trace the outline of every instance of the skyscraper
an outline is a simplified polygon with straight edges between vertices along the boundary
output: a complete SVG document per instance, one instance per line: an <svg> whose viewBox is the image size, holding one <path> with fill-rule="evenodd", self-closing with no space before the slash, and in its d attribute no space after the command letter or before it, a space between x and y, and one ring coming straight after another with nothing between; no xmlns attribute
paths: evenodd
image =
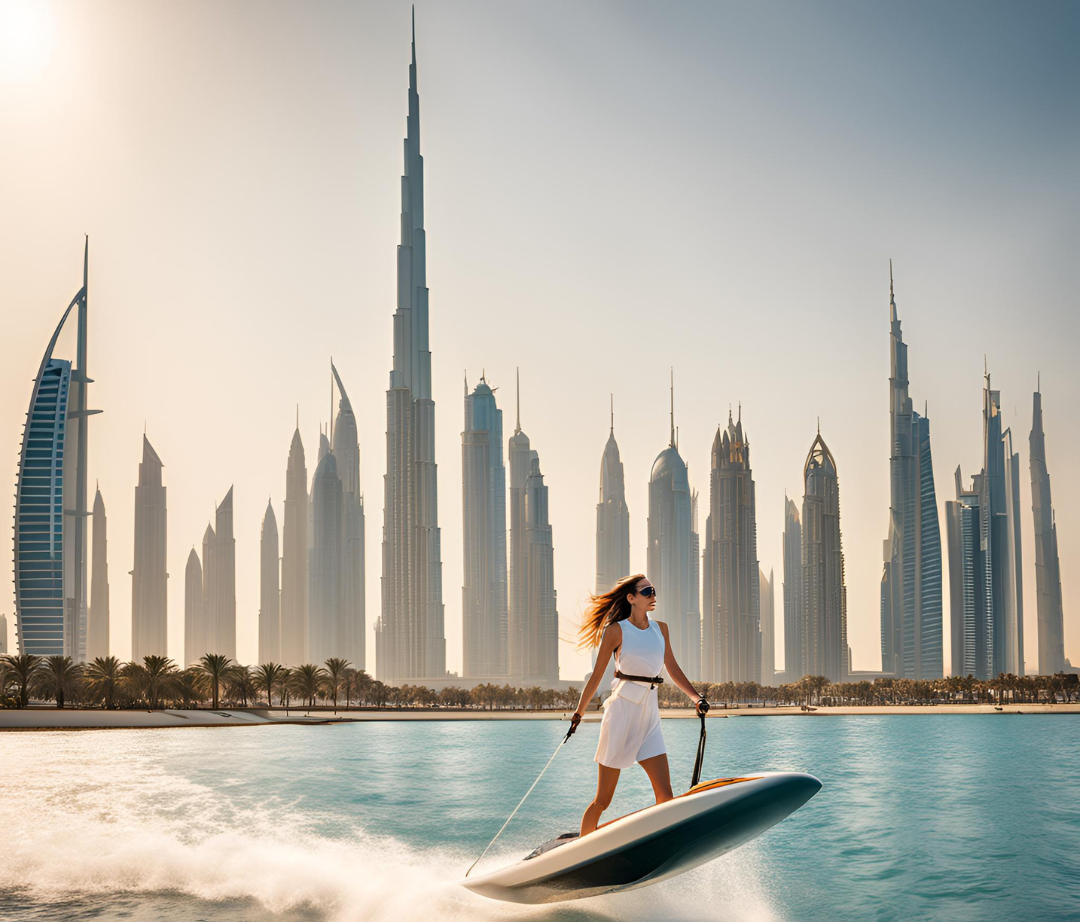
<svg viewBox="0 0 1080 922"><path fill-rule="evenodd" d="M203 568L196 550L193 546L188 557L185 570L184 651L183 664L190 665L196 663L204 653L209 652L207 626L205 622L204 583ZM208 540L212 541L213 531L208 524L204 539L204 554Z"/></svg>
<svg viewBox="0 0 1080 922"><path fill-rule="evenodd" d="M350 401L337 370L331 362L332 375L339 393L338 413L332 431L332 449L335 455L338 475L342 483L342 584L341 588L342 626L339 650L332 655L347 659L356 669L364 669L366 664L366 594L365 518L364 503L360 485L360 456L357 421Z"/></svg>
<svg viewBox="0 0 1080 922"><path fill-rule="evenodd" d="M706 525L702 676L706 681L723 682L762 681L759 568L757 556L755 486L752 475L749 444L740 421L734 422L730 412L727 429L718 426L712 446L710 480L710 512Z"/></svg>
<svg viewBox="0 0 1080 922"><path fill-rule="evenodd" d="M963 490L961 470L958 466L955 473L956 500L946 503L947 540L949 549L952 674L985 679L994 677L993 646L994 619L992 565L990 546L991 529L988 494L985 473L974 475L971 489Z"/></svg>
<svg viewBox="0 0 1080 922"><path fill-rule="evenodd" d="M834 459L818 431L804 465L804 494L801 529L802 539L803 622L804 628L802 661L807 674L825 676L832 681L845 681L849 671L848 656L846 594L841 536L837 471Z"/></svg>
<svg viewBox="0 0 1080 922"><path fill-rule="evenodd" d="M87 339L88 241L84 250L83 284L66 309L49 342L35 378L21 445L16 491L14 540L16 628L20 652L41 655L68 655L78 662L86 660L87 574L87 478L88 416L101 411L88 409ZM75 367L70 360L54 358L52 354L68 316L76 305L78 318Z"/></svg>
<svg viewBox="0 0 1080 922"><path fill-rule="evenodd" d="M785 524L783 536L783 560L784 572L783 595L785 635L785 680L790 683L796 682L806 674L804 655L805 635L802 574L802 533L799 509L785 493Z"/></svg>
<svg viewBox="0 0 1080 922"><path fill-rule="evenodd" d="M1033 395L1033 422L1029 438L1031 487L1035 537L1035 561L1038 628L1038 670L1040 675L1052 675L1065 669L1063 638L1063 611L1057 535L1047 463L1040 387Z"/></svg>
<svg viewBox="0 0 1080 922"><path fill-rule="evenodd" d="M762 569L759 573L760 593L760 615L762 651L761 656L761 683L766 686L772 686L775 681L775 637L774 630L775 622L774 599L774 576L772 570L767 578Z"/></svg>
<svg viewBox="0 0 1080 922"><path fill-rule="evenodd" d="M204 653L220 654L236 660L235 549L233 522L233 488L231 487L222 502L216 506L214 528L208 526L203 540L204 632L203 637L205 649L194 656L196 660Z"/></svg>
<svg viewBox="0 0 1080 922"><path fill-rule="evenodd" d="M440 533L437 520L437 470L435 460L435 408L431 393L431 358L428 325L428 289L426 285L426 240L424 230L423 162L419 146L419 111L414 23L402 188L401 236L397 258L398 302L394 317L394 360L387 397L387 473L385 479L383 546L382 613L376 628L376 666L378 678L387 682L446 676Z"/></svg>
<svg viewBox="0 0 1080 922"><path fill-rule="evenodd" d="M1013 453L1011 428L1005 430L1002 435L1004 466L1005 533L1004 576L1003 582L1005 597L1005 653L1004 672L1018 676L1024 675L1023 598L1020 508L1020 461L1018 453Z"/></svg>
<svg viewBox="0 0 1080 922"><path fill-rule="evenodd" d="M1022 627L1023 623L1021 565L1022 561L1019 538L1019 457L1012 452L1011 433L1002 431L1000 392L992 389L990 375L986 372L983 393L983 471L975 477L972 492L978 492L980 550L988 570L985 588L988 620L985 651L981 632L975 635L974 660L977 666L976 678L990 679L1004 672L1016 672L1023 669ZM962 501L967 505L975 505L966 493ZM963 492L958 484L958 503ZM983 613L977 610L976 618Z"/></svg>
<svg viewBox="0 0 1080 922"><path fill-rule="evenodd" d="M284 665L297 666L308 662L307 645L308 621L308 531L309 505L304 448L298 426L292 437L287 466L282 544L281 595L281 661Z"/></svg>
<svg viewBox="0 0 1080 922"><path fill-rule="evenodd" d="M881 642L883 671L901 677L920 679L940 678L943 674L942 629L942 570L940 529L934 484L928 419L914 411L908 392L907 346L903 341L894 295L890 260L890 514L888 535L884 543L884 563L881 590Z"/></svg>
<svg viewBox="0 0 1080 922"><path fill-rule="evenodd" d="M548 508L548 487L544 484L537 452L532 451L530 461L530 470L525 489L525 541L527 548L527 603L525 623L521 629L524 636L523 672L513 677L526 685L541 683L553 684L559 681L557 600L553 574L553 540Z"/></svg>
<svg viewBox="0 0 1080 922"><path fill-rule="evenodd" d="M261 529L260 555L259 657L259 663L280 662L280 586L279 573L280 569L278 528L272 504L269 499Z"/></svg>
<svg viewBox="0 0 1080 922"><path fill-rule="evenodd" d="M108 657L110 644L110 606L107 555L107 520L105 506L99 489L97 488L93 505L92 540L92 565L90 589L90 604L87 621L87 660L92 662L96 657Z"/></svg>
<svg viewBox="0 0 1080 922"><path fill-rule="evenodd" d="M342 601L343 578L344 508L342 484L337 472L337 459L332 450L324 455L315 472L311 497L312 520L313 524L309 577L308 632L308 654L312 663L321 664L331 657L341 657L344 634L344 615Z"/></svg>
<svg viewBox="0 0 1080 922"><path fill-rule="evenodd" d="M692 558L692 507L687 467L678 451L673 411L673 389L672 385L671 428L669 446L658 455L651 469L649 489L648 546L648 576L657 591L656 614L668 623L672 649L683 671L694 680L701 676L701 628L699 615L698 587L694 585L694 562Z"/></svg>
<svg viewBox="0 0 1080 922"><path fill-rule="evenodd" d="M138 482L135 492L134 561L132 572L132 659L138 663L147 655L167 656L167 524L166 489L162 481L162 462L144 434Z"/></svg>
<svg viewBox="0 0 1080 922"><path fill-rule="evenodd" d="M0 614L0 655L8 655L8 624L6 615Z"/></svg>
<svg viewBox="0 0 1080 922"><path fill-rule="evenodd" d="M514 433L509 440L508 452L510 472L509 504L510 510L510 550L508 570L508 668L511 676L523 676L527 667L527 654L525 648L527 636L529 555L526 534L527 521L526 510L526 488L533 454L528 436L522 431L520 409L520 374L516 371L516 420Z"/></svg>
<svg viewBox="0 0 1080 922"><path fill-rule="evenodd" d="M471 394L465 381L464 426L462 437L464 572L462 595L463 607L463 675L470 678L508 675L508 606L505 468L502 453L502 412L497 406L493 391L483 375Z"/></svg>
<svg viewBox="0 0 1080 922"><path fill-rule="evenodd" d="M623 577L630 574L629 550L629 515L626 501L624 471L613 429L613 405L612 401L610 433L602 456L600 477L599 498L596 511L597 519L596 542L596 593L600 594L609 590Z"/></svg>

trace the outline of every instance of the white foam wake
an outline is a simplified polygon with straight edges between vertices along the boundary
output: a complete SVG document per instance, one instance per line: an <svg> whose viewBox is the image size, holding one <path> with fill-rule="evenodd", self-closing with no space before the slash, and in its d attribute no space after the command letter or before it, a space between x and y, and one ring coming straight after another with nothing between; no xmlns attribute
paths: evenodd
<svg viewBox="0 0 1080 922"><path fill-rule="evenodd" d="M333 838L324 834L333 817L316 816L270 798L256 805L238 806L224 792L219 778L212 787L162 770L161 756L139 748L125 730L106 760L94 756L95 745L105 742L100 734L33 734L0 740L0 826L9 845L0 867L0 891L21 891L24 896L45 903L82 898L105 903L114 894L173 893L207 901L252 900L271 915L305 909L330 922L481 922L498 919L670 920L676 922L727 920L771 921L767 896L752 869L756 864L750 849L691 874L653 888L560 906L526 907L493 902L463 889L457 882L471 858L467 855L415 847L373 830L338 828Z"/></svg>

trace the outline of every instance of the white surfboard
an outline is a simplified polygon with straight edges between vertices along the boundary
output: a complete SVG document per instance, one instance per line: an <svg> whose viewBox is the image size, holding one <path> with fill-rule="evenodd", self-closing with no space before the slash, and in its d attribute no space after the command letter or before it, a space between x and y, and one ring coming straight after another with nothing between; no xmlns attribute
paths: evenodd
<svg viewBox="0 0 1080 922"><path fill-rule="evenodd" d="M609 822L584 838L569 835L543 844L527 858L488 874L463 880L462 885L488 898L521 903L547 903L581 898L641 887L675 876L727 852L752 839L797 810L821 788L821 781L808 773L762 772L744 777L706 781L668 802L651 806Z"/></svg>

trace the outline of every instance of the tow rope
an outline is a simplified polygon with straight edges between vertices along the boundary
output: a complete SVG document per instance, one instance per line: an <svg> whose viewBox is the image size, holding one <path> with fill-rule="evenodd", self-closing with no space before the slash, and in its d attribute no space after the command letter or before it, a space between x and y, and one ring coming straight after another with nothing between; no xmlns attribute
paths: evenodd
<svg viewBox="0 0 1080 922"><path fill-rule="evenodd" d="M519 803L487 846L465 873L466 878L484 856L505 829L546 772L565 743L570 739L577 727L577 723L571 720L571 726L564 737L556 748L551 757Z"/></svg>

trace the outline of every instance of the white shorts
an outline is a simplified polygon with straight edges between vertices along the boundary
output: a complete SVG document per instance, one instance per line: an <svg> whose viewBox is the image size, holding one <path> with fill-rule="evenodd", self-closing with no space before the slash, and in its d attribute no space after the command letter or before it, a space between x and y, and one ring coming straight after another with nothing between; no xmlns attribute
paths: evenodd
<svg viewBox="0 0 1080 922"><path fill-rule="evenodd" d="M637 704L625 698L613 695L606 700L595 761L610 768L622 769L631 767L634 763L666 753L666 746L661 729L656 688L650 690L644 702Z"/></svg>

